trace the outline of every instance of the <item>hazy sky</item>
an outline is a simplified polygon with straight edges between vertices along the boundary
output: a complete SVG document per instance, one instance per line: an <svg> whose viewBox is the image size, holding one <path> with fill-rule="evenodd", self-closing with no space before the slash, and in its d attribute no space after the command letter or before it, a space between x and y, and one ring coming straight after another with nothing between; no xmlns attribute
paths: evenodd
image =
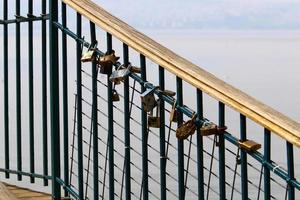
<svg viewBox="0 0 300 200"><path fill-rule="evenodd" d="M184 1L180 0L116 0L112 1L106 0L93 0L100 5L110 11L115 15L121 18L133 26L139 28L155 28L168 29L173 28L204 29L240 29L244 30L253 29L286 29L291 30L300 29L300 0L188 0Z"/></svg>
<svg viewBox="0 0 300 200"><path fill-rule="evenodd" d="M92 0L134 27L141 29L189 29L212 30L283 30L300 30L300 0L184 0L97 0ZM34 0L34 14L40 15L40 0ZM15 8L14 1L9 1L9 15L13 17ZM27 3L21 9L21 15L27 15ZM0 3L0 15L3 16L3 5Z"/></svg>

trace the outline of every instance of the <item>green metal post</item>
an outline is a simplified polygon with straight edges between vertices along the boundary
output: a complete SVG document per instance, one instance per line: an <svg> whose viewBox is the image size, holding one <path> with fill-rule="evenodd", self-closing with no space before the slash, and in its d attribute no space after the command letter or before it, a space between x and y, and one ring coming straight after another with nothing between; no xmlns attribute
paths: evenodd
<svg viewBox="0 0 300 200"><path fill-rule="evenodd" d="M264 161L267 163L269 163L271 159L271 134L269 130L265 128L264 131ZM270 199L271 195L270 178L270 172L269 168L265 165L264 166L264 198L266 199Z"/></svg>
<svg viewBox="0 0 300 200"><path fill-rule="evenodd" d="M35 165L34 146L35 146L34 141L34 98L33 77L33 22L29 19L28 26L28 66L29 72L28 70L29 90L29 139L30 137L29 142L30 164L30 173L34 174L35 170ZM34 1L30 0L28 2L28 14L33 15L33 2ZM30 182L34 184L35 180L33 176L30 177Z"/></svg>
<svg viewBox="0 0 300 200"><path fill-rule="evenodd" d="M3 54L4 68L3 66L4 70L4 126L5 144L5 169L9 170L10 167L9 162L9 114L8 92L8 29L7 24L4 24L3 28L4 32L4 37L3 35L4 41L3 50L4 56ZM4 0L3 3L3 11L4 15L2 19L7 20L7 11L8 7L7 0ZM5 177L8 178L10 177L8 172L5 172Z"/></svg>
<svg viewBox="0 0 300 200"><path fill-rule="evenodd" d="M142 120L141 118L142 126L142 170L142 185L143 191L142 189L143 195L143 200L148 200L149 196L148 195L149 192L148 183L148 141L147 118L147 113L142 108L141 114ZM140 56L141 76L144 82L145 80L146 82L146 60L145 56L141 54ZM146 90L145 89L142 85L141 91L143 92Z"/></svg>
<svg viewBox="0 0 300 200"><path fill-rule="evenodd" d="M179 199L184 199L185 194L184 177L184 141L179 139L178 140L178 183ZM181 79L178 77L176 77L177 93L177 100L178 106L183 106L183 98L182 83L182 79ZM178 115L178 126L180 126L183 122L183 116L182 112L179 112Z"/></svg>
<svg viewBox="0 0 300 200"><path fill-rule="evenodd" d="M294 159L293 144L292 144L288 142L286 143L287 149L287 158L288 176L288 199L290 200L294 200L295 198L295 190L294 186L290 183L290 181L295 179L294 174Z"/></svg>
<svg viewBox="0 0 300 200"><path fill-rule="evenodd" d="M21 71L21 65L20 58L21 60L20 35L20 23L16 21L16 126L17 150L17 169L18 171L22 171L22 150L21 121ZM20 15L20 0L16 0L16 15ZM18 174L17 177L20 182L22 178L21 174Z"/></svg>
<svg viewBox="0 0 300 200"><path fill-rule="evenodd" d="M82 82L81 67L82 67L81 62L81 54L82 56L81 48L82 44L78 41L77 40L76 47L76 56L77 76L77 99L78 97L77 106L78 113L77 116L77 132L78 138L77 136L78 160L78 186L79 196L80 200L83 200L84 196L83 183L83 147L82 142L83 144L82 135L82 85L81 87ZM82 36L82 17L80 13L77 13L77 27L77 35L80 39Z"/></svg>
<svg viewBox="0 0 300 200"><path fill-rule="evenodd" d="M50 103L51 125L51 149L52 171L52 198L55 200L61 200L61 192L60 185L56 179L60 177L60 136L59 113L59 72L58 51L59 53L58 44L58 30L53 23L58 21L58 4L57 0L49 0L50 11L49 34L50 42L49 40L50 48Z"/></svg>
<svg viewBox="0 0 300 200"><path fill-rule="evenodd" d="M226 188L225 179L226 181L225 174L225 145L224 136L225 135L221 134L219 136L219 182L220 198L221 200L225 200L226 198ZM221 102L219 102L219 125L220 127L224 127L225 125L225 105Z"/></svg>
<svg viewBox="0 0 300 200"><path fill-rule="evenodd" d="M197 129L197 159L198 163L197 165L198 181L198 200L204 200L204 172L203 167L204 169L203 158L203 137L201 134L200 129ZM201 90L197 89L197 109L198 117L199 119L203 119L203 95Z"/></svg>
<svg viewBox="0 0 300 200"><path fill-rule="evenodd" d="M113 113L112 91L112 83L109 79L111 72L110 72L107 77L107 82L108 88L107 86L108 106L108 138L109 158L109 199L112 200L114 199L114 194L115 190L114 183L114 136ZM112 51L112 38L111 34L107 33L107 49L109 52Z"/></svg>
<svg viewBox="0 0 300 200"><path fill-rule="evenodd" d="M67 44L67 37L66 33L62 32L62 70L63 98L63 136L64 134L63 140L64 146L63 144L64 150L64 180L66 185L69 185L69 136L68 131L69 133L69 129L68 122L69 124L68 115L68 58L67 53L68 55ZM62 2L61 4L62 22L62 26L67 29L67 21L66 4ZM68 196L68 192L65 188L65 196Z"/></svg>
<svg viewBox="0 0 300 200"><path fill-rule="evenodd" d="M248 183L247 166L247 153L245 150L241 149L241 179L242 195L242 199L244 200L248 200ZM240 114L240 138L241 142L246 141L247 137L246 136L246 118L244 115Z"/></svg>
<svg viewBox="0 0 300 200"><path fill-rule="evenodd" d="M99 171L98 166L99 168L98 159L98 107L97 94L98 90L97 85L97 71L98 73L97 66L95 58L92 62L92 109L93 115L92 113L93 133L93 189L93 198L98 200L99 196ZM97 43L96 36L96 31L95 24L91 22L90 23L91 41L92 45Z"/></svg>
<svg viewBox="0 0 300 200"><path fill-rule="evenodd" d="M47 102L47 49L46 51L47 46L47 42L46 23L47 23L45 19L41 21L42 29L42 50L41 48L42 54L42 103L42 115L43 139L43 174L47 176L48 174L48 131ZM46 0L42 0L42 14L45 15L47 11L46 6L47 3ZM48 181L45 177L44 180L44 185L46 186L48 185Z"/></svg>
<svg viewBox="0 0 300 200"><path fill-rule="evenodd" d="M130 164L131 160L130 151L131 146L130 145L130 117L129 98L129 79L127 76L124 81L124 115L125 113L124 122L124 128L125 148L125 190L126 199L129 200L131 199L131 169ZM129 52L127 44L123 44L123 56L124 60L123 61L124 65L128 65L129 63Z"/></svg>
<svg viewBox="0 0 300 200"><path fill-rule="evenodd" d="M160 195L161 200L166 200L166 160L167 162L165 143L166 143L165 138L165 104L162 98L160 96L160 179L161 197ZM161 90L165 90L165 72L163 67L159 66L159 85Z"/></svg>

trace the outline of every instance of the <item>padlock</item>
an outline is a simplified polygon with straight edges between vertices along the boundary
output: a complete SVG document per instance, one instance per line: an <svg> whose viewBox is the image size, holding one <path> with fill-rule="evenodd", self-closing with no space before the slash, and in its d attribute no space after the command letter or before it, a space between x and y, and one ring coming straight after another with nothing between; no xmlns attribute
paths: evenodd
<svg viewBox="0 0 300 200"><path fill-rule="evenodd" d="M107 52L102 56L100 56L98 60L98 64L100 65L100 73L105 74L110 74L112 72L112 68L114 64L118 61L120 57L115 56L115 51L113 50L109 51L111 52Z"/></svg>
<svg viewBox="0 0 300 200"><path fill-rule="evenodd" d="M91 45L86 52L82 55L81 60L83 62L90 62L94 60L95 59L95 55L97 44L93 45Z"/></svg>
<svg viewBox="0 0 300 200"><path fill-rule="evenodd" d="M189 136L194 134L197 128L195 121L196 123L196 114L194 114L192 118L192 119L189 120L184 123L177 128L176 133L176 137L179 139L183 140L188 138Z"/></svg>
<svg viewBox="0 0 300 200"><path fill-rule="evenodd" d="M178 122L178 113L176 107L176 101L175 101L172 107L172 111L171 109L170 114L169 121L172 122Z"/></svg>
<svg viewBox="0 0 300 200"><path fill-rule="evenodd" d="M164 95L172 97L176 95L176 92L169 90L160 91L162 90L158 91Z"/></svg>
<svg viewBox="0 0 300 200"><path fill-rule="evenodd" d="M143 93L141 95L142 106L145 112L149 112L153 110L157 105L157 102L154 95L155 90L159 89L157 88L159 87L154 87L153 89L149 90L147 90Z"/></svg>
<svg viewBox="0 0 300 200"><path fill-rule="evenodd" d="M131 64L130 66L130 64L126 66L123 65L119 66L117 70L113 71L109 78L111 82L113 82L117 84L125 79L130 73Z"/></svg>
<svg viewBox="0 0 300 200"><path fill-rule="evenodd" d="M152 110L149 117L148 115L148 127L159 128L160 128L160 115L159 117L160 111L160 104L158 99L157 103L156 112L156 116L153 116L153 112Z"/></svg>
<svg viewBox="0 0 300 200"><path fill-rule="evenodd" d="M141 69L139 67L131 66L130 72L131 71L133 73L141 73Z"/></svg>
<svg viewBox="0 0 300 200"><path fill-rule="evenodd" d="M118 93L114 88L112 91L112 101L117 102L115 101L120 101L120 98Z"/></svg>
<svg viewBox="0 0 300 200"><path fill-rule="evenodd" d="M244 141L238 141L239 144L241 149L243 149L247 151L256 151L261 148L261 144L258 143L252 140L246 140Z"/></svg>
<svg viewBox="0 0 300 200"><path fill-rule="evenodd" d="M226 126L222 127L220 127L215 124L211 122L209 123L204 123L202 127L200 128L200 132L202 136L216 135L220 135L220 134L224 133L224 132L227 128Z"/></svg>
<svg viewBox="0 0 300 200"><path fill-rule="evenodd" d="M203 136L216 135L218 132L218 126L216 124L210 123L206 123L208 124L204 124L200 129L201 135Z"/></svg>

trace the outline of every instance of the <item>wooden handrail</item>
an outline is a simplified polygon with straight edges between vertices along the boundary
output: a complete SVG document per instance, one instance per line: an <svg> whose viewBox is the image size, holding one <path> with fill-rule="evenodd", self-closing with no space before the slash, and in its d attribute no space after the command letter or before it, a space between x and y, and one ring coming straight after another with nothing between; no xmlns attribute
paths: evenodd
<svg viewBox="0 0 300 200"><path fill-rule="evenodd" d="M90 0L62 0L68 5L106 31L110 33L118 39L164 68L175 75L181 78L185 81L200 89L211 96L236 110L266 128L293 144L300 147L300 124L241 91L221 80L215 76L185 59L136 30L124 22L112 15Z"/></svg>

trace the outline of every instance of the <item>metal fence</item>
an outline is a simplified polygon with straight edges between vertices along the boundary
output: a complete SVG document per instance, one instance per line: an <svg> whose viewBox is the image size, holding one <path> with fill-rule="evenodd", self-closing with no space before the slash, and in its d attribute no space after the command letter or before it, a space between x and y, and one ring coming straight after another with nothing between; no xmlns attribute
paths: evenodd
<svg viewBox="0 0 300 200"><path fill-rule="evenodd" d="M204 83L199 74L197 82L192 79L193 73L175 67L185 62L180 56L172 60L174 54L164 54L165 49L110 15L92 2L87 0L47 1L40 1L40 14L34 13L33 1L29 0L27 16L21 16L20 0L13 3L3 0L3 18L0 22L3 33L3 94L1 98L4 105L2 117L4 122L0 129L3 151L1 170L7 179L18 180L15 184L27 182L23 177L29 177L30 187L41 184L52 190L53 199L59 199L63 196L78 199L259 199L295 199L299 196L300 184L295 174L293 146L299 146L299 126L275 111L269 110L274 116L265 117L259 113L263 106L257 107L257 101L248 107L237 103L236 96L245 94L228 89L228 96L212 84ZM276 163L271 156L271 137L284 142L287 163ZM247 135L247 117L261 126L263 137L251 139ZM238 117L239 129L237 134L226 124L225 116L231 108L235 108L235 113ZM208 120L205 115L205 107L208 102L215 105L216 121ZM142 40L148 48L142 47L135 43L135 37ZM15 5L15 12L9 12L10 5ZM29 48L22 53L24 44ZM26 54L27 65L22 62ZM23 71L23 66L28 67L28 72ZM97 11L101 17L93 15ZM8 43L15 43L14 48ZM47 187L50 180L52 187Z"/></svg>

